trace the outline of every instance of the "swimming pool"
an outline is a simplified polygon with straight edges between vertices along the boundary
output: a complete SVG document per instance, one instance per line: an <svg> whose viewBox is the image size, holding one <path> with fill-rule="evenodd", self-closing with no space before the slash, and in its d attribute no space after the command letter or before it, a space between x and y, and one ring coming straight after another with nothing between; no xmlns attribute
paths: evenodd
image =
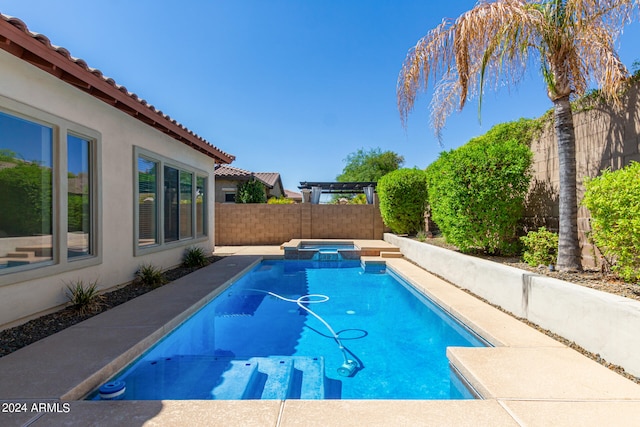
<svg viewBox="0 0 640 427"><path fill-rule="evenodd" d="M361 399L453 399L472 398L453 376L445 353L448 346L483 346L487 345L417 292L390 270L376 274L366 273L359 262L263 261L213 300L131 365L107 383L103 389L123 399Z"/></svg>

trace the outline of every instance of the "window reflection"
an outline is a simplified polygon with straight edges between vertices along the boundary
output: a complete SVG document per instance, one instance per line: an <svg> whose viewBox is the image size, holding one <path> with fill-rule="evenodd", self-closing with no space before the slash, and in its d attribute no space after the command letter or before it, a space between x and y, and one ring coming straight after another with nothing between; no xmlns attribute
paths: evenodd
<svg viewBox="0 0 640 427"><path fill-rule="evenodd" d="M68 258L92 255L91 246L92 241L91 230L91 169L90 165L91 153L90 142L69 134L67 139L68 165L67 181L68 185L68 232L67 236Z"/></svg>
<svg viewBox="0 0 640 427"><path fill-rule="evenodd" d="M181 171L180 176L180 238L188 238L193 236L192 223L193 225L193 213L192 209L193 205L192 203L193 175L187 172Z"/></svg>
<svg viewBox="0 0 640 427"><path fill-rule="evenodd" d="M139 231L139 246L148 246L158 243L157 233L157 163L140 157L138 160L138 173L139 219L138 223Z"/></svg>
<svg viewBox="0 0 640 427"><path fill-rule="evenodd" d="M53 132L51 128L0 112L0 268L11 268L34 263L53 260L52 211L52 170L53 160L52 156Z"/></svg>
<svg viewBox="0 0 640 427"><path fill-rule="evenodd" d="M179 172L177 169L166 166L164 168L164 241L167 242L179 240Z"/></svg>
<svg viewBox="0 0 640 427"><path fill-rule="evenodd" d="M204 222L206 218L206 204L205 181L205 177L197 177L196 200L196 232L198 237L205 236L205 229Z"/></svg>

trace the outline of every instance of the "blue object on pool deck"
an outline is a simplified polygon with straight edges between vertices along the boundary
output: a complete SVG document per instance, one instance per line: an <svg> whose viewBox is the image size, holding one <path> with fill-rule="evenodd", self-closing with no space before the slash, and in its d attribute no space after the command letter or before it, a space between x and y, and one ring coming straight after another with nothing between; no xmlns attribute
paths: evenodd
<svg viewBox="0 0 640 427"><path fill-rule="evenodd" d="M445 349L450 346L487 346L480 339L388 269L380 274L366 274L359 261L324 263L309 261L263 261L218 296L111 381L126 381L127 387L121 399L279 399L468 399L474 397L451 372Z"/></svg>
<svg viewBox="0 0 640 427"><path fill-rule="evenodd" d="M105 384L99 388L99 397L104 400L115 400L125 394L126 388L126 383L123 381L113 381Z"/></svg>

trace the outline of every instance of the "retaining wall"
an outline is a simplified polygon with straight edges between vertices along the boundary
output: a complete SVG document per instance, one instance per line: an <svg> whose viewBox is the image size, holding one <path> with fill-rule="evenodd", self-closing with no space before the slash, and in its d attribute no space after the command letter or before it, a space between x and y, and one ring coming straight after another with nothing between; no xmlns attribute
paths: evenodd
<svg viewBox="0 0 640 427"><path fill-rule="evenodd" d="M627 372L640 377L640 341L637 334L640 329L640 302L504 265L391 234L385 232L384 240L398 247L406 258L457 286L468 290L518 317L524 318L577 344L588 351L599 355L609 362L623 367Z"/></svg>

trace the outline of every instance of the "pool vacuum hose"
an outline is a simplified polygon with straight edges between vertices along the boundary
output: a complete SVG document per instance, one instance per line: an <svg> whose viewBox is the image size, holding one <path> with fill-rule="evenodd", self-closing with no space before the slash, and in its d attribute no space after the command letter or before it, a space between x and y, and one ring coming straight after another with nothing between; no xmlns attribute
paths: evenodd
<svg viewBox="0 0 640 427"><path fill-rule="evenodd" d="M256 289L247 289L247 290L260 292L268 294L284 301L295 303L301 308L308 312L325 325L332 335L342 353L344 361L342 365L337 370L338 374L342 376L349 377L353 375L359 366L357 362L349 358L346 350L339 337L339 333L336 333L333 329L323 318L307 307L302 304L305 303L323 303L329 300L328 296L320 294L312 294L304 295L296 299L290 299L274 293L273 292ZM315 300L311 298L317 298Z"/></svg>

